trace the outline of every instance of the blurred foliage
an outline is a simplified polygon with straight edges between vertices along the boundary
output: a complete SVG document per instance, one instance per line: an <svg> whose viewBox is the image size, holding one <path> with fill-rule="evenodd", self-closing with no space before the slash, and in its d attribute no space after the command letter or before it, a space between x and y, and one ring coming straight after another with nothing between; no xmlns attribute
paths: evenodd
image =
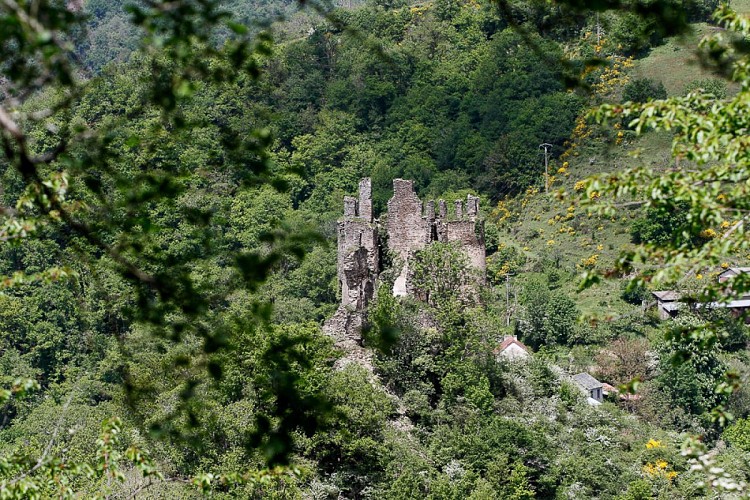
<svg viewBox="0 0 750 500"><path fill-rule="evenodd" d="M393 177L413 178L420 193L449 198L475 191L493 203L518 193L536 193L542 181L538 143L551 142L553 159L566 154L566 140L585 140L581 111L592 102L585 87L626 67L626 55L643 54L666 36L684 32L716 6L711 2L574 2L437 0L427 4L381 1L347 4L197 0L121 2L0 1L0 177L0 274L0 485L1 497L121 496L291 498L461 498L606 497L647 495L678 499L695 483L673 445L645 458L642 449L651 437L676 437L675 430L700 430L709 441L719 436L710 412L719 403L744 416L750 405L723 374L727 356L741 370L747 331L728 318L712 318L720 327L704 335L706 318L668 330L656 367L642 363L646 345L613 340L652 331L645 321L582 325L575 300L566 295L560 254L540 263L500 241L501 203L488 239L490 284L474 297L464 255L452 245L433 245L415 258L416 299L398 300L380 290L363 341L372 351L374 369L344 364L319 325L337 307L336 224L343 195L353 193L361 176L371 175L376 213L383 213ZM703 199L661 183L633 231L634 243L692 252L716 242L725 221L695 208ZM676 153L714 166L722 135L696 126L695 113L717 120L720 133L741 129L744 92L718 110L702 95L645 105L634 126L678 126ZM578 387L565 380L558 365L578 366L594 359L599 347L602 360L614 357L613 382L640 374L651 395L591 410ZM491 286L538 263L544 275L523 278L516 324L508 327ZM728 169L697 180L739 223L744 199L723 181L743 181ZM742 42L716 39L705 44L718 70L743 72ZM532 348L545 348L528 363L496 359L494 349L514 328ZM643 466L664 460L677 478L644 474ZM722 7L719 21L743 34L743 23ZM701 131L714 149L691 149L684 144ZM635 89L633 102L661 96L649 84ZM686 112L684 124L657 120L675 107ZM600 113L636 118L636 109L604 107ZM622 80L614 78L594 99L610 98ZM742 149L729 147L729 162L743 164ZM719 86L701 81L695 85L721 98ZM600 71L603 55L617 62ZM593 42L598 26L606 36Z"/></svg>
<svg viewBox="0 0 750 500"><path fill-rule="evenodd" d="M710 79L696 80L689 83L686 87L684 93L686 95L692 92L697 92L710 94L719 99L723 99L727 98L727 83L722 80L714 78L708 78Z"/></svg>

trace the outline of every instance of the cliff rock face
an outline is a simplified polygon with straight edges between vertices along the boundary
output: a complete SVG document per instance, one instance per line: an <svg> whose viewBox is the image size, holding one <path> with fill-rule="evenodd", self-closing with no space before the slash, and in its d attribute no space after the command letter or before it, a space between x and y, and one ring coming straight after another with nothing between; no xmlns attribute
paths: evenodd
<svg viewBox="0 0 750 500"><path fill-rule="evenodd" d="M341 303L336 313L324 324L324 330L336 340L337 346L362 362L368 357L362 348L361 333L365 323L367 306L374 296L379 274L384 270L381 266L380 249L385 247L390 254L395 278L392 291L395 296L411 295L412 288L409 282L409 263L414 253L434 242L457 242L467 255L470 264L483 278L486 266L483 223L479 218L479 198L469 195L465 204L460 200L455 201L455 216L449 218L446 202L440 199L437 204L430 200L425 207L415 192L412 180L394 179L394 193L388 204L388 211L383 225L373 218L371 179L365 178L360 181L358 198L344 197L344 218L338 222L338 277L341 290ZM388 240L383 241L379 235L381 230L385 231Z"/></svg>

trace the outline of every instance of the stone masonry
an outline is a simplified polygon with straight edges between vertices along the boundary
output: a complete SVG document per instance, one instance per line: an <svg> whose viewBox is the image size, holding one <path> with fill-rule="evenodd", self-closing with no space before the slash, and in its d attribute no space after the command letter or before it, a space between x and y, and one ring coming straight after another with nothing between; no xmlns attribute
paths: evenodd
<svg viewBox="0 0 750 500"><path fill-rule="evenodd" d="M400 271L396 274L393 290L394 295L399 296L407 295L407 282L409 258L413 253L424 248L431 241L431 222L428 217L423 216L423 206L413 189L413 182L409 180L396 179L393 183L394 189L393 197L388 201L388 214L386 225L388 240L388 246L395 265L400 267Z"/></svg>
<svg viewBox="0 0 750 500"><path fill-rule="evenodd" d="M361 334L367 305L373 299L378 277L381 272L380 248L385 246L390 253L395 279L392 292L396 296L410 295L409 264L412 255L433 242L458 242L468 256L470 264L483 278L486 266L485 257L484 228L479 216L479 198L469 195L465 204L460 200L455 201L455 217L449 217L446 203L442 199L437 202L429 201L425 207L414 191L413 181L398 179L393 180L394 195L388 202L388 212L383 225L373 218L371 188L371 179L365 178L360 181L358 198L344 197L344 218L338 222L338 277L342 295L341 303L335 315L326 322L324 329L333 336L339 346L351 353L361 350ZM385 230L387 237L385 243L379 236L379 230Z"/></svg>
<svg viewBox="0 0 750 500"><path fill-rule="evenodd" d="M483 226L478 218L479 199L471 195L467 196L466 211L461 200L455 201L455 218L449 220L446 203L442 200L438 201L438 214L435 213L435 201L429 201L424 212L422 202L414 192L413 182L409 180L395 179L393 183L394 187L394 196L389 200L386 226L388 250L392 253L394 264L399 267L394 284L393 291L395 296L410 295L410 287L408 282L410 257L417 251L422 249L433 242L458 242L467 255L471 266L479 271L480 276L484 276L486 264Z"/></svg>
<svg viewBox="0 0 750 500"><path fill-rule="evenodd" d="M344 202L344 219L338 223L338 275L342 293L342 299L341 306L357 311L364 311L369 301L374 295L375 284L380 268L378 245L378 229L373 220L371 193L371 180L367 178L361 180L359 186L359 198L345 197Z"/></svg>

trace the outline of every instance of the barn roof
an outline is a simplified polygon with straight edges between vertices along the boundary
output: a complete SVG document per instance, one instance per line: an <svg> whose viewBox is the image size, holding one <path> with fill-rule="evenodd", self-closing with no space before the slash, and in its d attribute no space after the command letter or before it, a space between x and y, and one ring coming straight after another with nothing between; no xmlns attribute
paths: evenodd
<svg viewBox="0 0 750 500"><path fill-rule="evenodd" d="M744 273L750 273L750 267L730 267L725 270L719 274L720 277L726 275L726 274L731 273L736 275Z"/></svg>
<svg viewBox="0 0 750 500"><path fill-rule="evenodd" d="M746 298L734 300L727 302L712 302L705 305L701 304L698 304L698 307L706 307L710 309L719 308L727 308L731 309L740 308L745 308L750 307L750 299Z"/></svg>
<svg viewBox="0 0 750 500"><path fill-rule="evenodd" d="M582 387L587 390L591 390L602 387L602 383L595 379L594 377L587 373L583 372L573 376L573 380Z"/></svg>
<svg viewBox="0 0 750 500"><path fill-rule="evenodd" d="M652 293L659 301L664 302L670 302L680 300L681 296L680 292L675 291L671 290L667 290L665 291L653 291Z"/></svg>

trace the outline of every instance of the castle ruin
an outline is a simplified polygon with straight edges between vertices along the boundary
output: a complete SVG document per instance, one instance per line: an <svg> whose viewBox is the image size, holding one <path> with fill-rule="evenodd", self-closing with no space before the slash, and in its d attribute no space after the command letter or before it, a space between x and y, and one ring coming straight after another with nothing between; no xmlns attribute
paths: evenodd
<svg viewBox="0 0 750 500"><path fill-rule="evenodd" d="M335 338L341 348L354 348L361 344L360 337L367 306L374 296L378 278L382 270L381 251L388 251L394 266L392 271L395 278L392 291L395 296L413 295L413 291L410 283L409 264L413 254L434 242L457 242L467 255L470 266L478 271L480 276L484 278L486 265L485 258L484 228L479 216L479 198L467 195L466 205L460 200L455 201L455 212L453 217L449 217L446 201L428 201L426 208L416 194L411 180L395 179L393 183L393 196L387 203L388 208L382 224L373 218L371 178L363 178L359 184L359 197L344 197L344 218L338 222L338 277L341 290L341 303L335 315L326 322L325 330ZM386 238L379 237L384 229Z"/></svg>
<svg viewBox="0 0 750 500"><path fill-rule="evenodd" d="M458 242L467 255L470 265L484 275L486 264L483 226L478 219L479 199L471 195L467 196L466 211L461 200L455 201L455 218L449 221L447 207L445 200L439 200L437 214L434 201L429 201L424 211L423 204L414 191L413 180L394 179L394 195L388 202L388 209L386 223L388 249L392 254L393 259L400 268L394 283L393 292L395 296L411 295L411 288L408 282L410 256L434 242Z"/></svg>

